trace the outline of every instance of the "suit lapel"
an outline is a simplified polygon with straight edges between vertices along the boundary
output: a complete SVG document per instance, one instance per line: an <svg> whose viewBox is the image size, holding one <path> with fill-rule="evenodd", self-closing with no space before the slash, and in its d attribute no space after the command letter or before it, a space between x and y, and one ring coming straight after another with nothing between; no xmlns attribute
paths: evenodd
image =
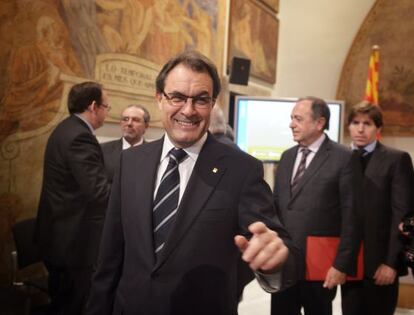
<svg viewBox="0 0 414 315"><path fill-rule="evenodd" d="M123 143L122 138L116 143L116 148L115 148L119 155L119 152L121 152L123 147Z"/></svg>
<svg viewBox="0 0 414 315"><path fill-rule="evenodd" d="M146 250L147 254L144 256L149 259L148 264L153 267L155 260L153 239L152 217L153 199L153 195L157 171L159 164L163 141L162 139L157 141L152 145L134 148L130 150L135 150L141 154L134 154L134 167L128 170L137 169L127 175L133 183L131 192L129 191L132 196L125 196L126 199L133 198L132 204L137 206L138 213L134 213L133 217L129 217L128 220L133 220L132 225L138 227L135 229L136 239L141 241L137 244Z"/></svg>
<svg viewBox="0 0 414 315"><path fill-rule="evenodd" d="M209 135L206 142L203 147L197 160L181 201L179 207L176 221L171 231L168 239L155 267L156 270L163 264L188 231L202 209L226 170L226 166L219 162L222 154L218 153L217 142Z"/></svg>
<svg viewBox="0 0 414 315"><path fill-rule="evenodd" d="M366 177L376 176L377 172L377 170L381 165L385 165L381 162L386 156L386 154L382 154L385 150L384 146L380 143L378 142L376 147L373 152L369 162L368 163L365 172Z"/></svg>
<svg viewBox="0 0 414 315"><path fill-rule="evenodd" d="M329 141L330 141L327 137L319 149L309 165L306 170L303 176L297 186L294 193L292 195L292 199L293 201L301 190L307 183L316 173L328 158L329 156L330 146Z"/></svg>

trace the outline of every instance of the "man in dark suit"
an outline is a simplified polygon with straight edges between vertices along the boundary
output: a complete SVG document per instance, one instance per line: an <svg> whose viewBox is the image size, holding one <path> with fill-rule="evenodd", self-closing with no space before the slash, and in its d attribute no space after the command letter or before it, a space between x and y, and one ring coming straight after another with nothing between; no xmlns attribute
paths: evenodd
<svg viewBox="0 0 414 315"><path fill-rule="evenodd" d="M84 309L88 296L93 265L96 261L105 211L109 196L110 186L106 177L101 149L93 133L95 129L101 127L110 108L107 95L100 84L92 82L85 82L73 86L69 93L68 102L69 117L60 122L50 136L47 143L44 160L43 184L39 204L35 234L35 241L39 247L44 261L49 273L49 289L51 296L51 314L83 314Z"/></svg>
<svg viewBox="0 0 414 315"><path fill-rule="evenodd" d="M166 134L162 139L121 152L120 172L115 176L101 245L97 271L94 276L91 295L88 305L89 314L149 314L154 315L183 314L205 314L226 315L237 314L237 264L241 250L243 260L247 262L261 280L263 286L270 290L277 290L280 280L278 271L290 255L287 247L288 237L275 216L270 189L263 179L263 166L259 161L239 150L218 142L207 132L211 110L220 91L220 80L215 66L204 55L189 51L174 57L164 65L156 80L156 98ZM174 180L170 190L165 190L166 184L174 176ZM160 220L159 216L167 209L171 210Z"/></svg>
<svg viewBox="0 0 414 315"><path fill-rule="evenodd" d="M408 153L385 146L376 139L383 125L382 115L379 107L366 102L362 102L351 109L348 118L348 127L352 141L352 149L360 151L360 168L355 170L360 178L358 190L360 195L357 216L362 239L364 246L364 281L349 282L342 287L342 298L343 314L348 315L370 314L381 315L394 314L398 297L398 276L406 274L407 270L402 258L403 244L400 239L398 226L402 219L413 207L412 203L413 183L413 168L411 159Z"/></svg>
<svg viewBox="0 0 414 315"><path fill-rule="evenodd" d="M306 256L306 245L308 236L332 236L339 237L340 241L333 263L327 272L324 281L306 281L304 276L306 268L304 259L299 270L284 269L282 275L286 286L290 286L296 279L300 281L284 291L272 295L272 314L299 314L302 306L306 315L313 314L319 315L332 314L332 301L335 296L337 285L344 283L346 274L354 272L356 239L354 231L352 176L352 154L350 150L330 140L324 132L329 126L330 113L327 104L321 99L313 97L307 97L298 100L292 111L290 127L294 138L298 145L284 152L277 169L274 192L274 202L282 222L291 236L294 244L300 248ZM299 274L299 279L294 278Z"/></svg>
<svg viewBox="0 0 414 315"><path fill-rule="evenodd" d="M116 166L118 165L121 151L125 149L143 144L145 141L143 137L147 128L149 127L150 115L147 109L140 105L136 105L132 104L125 108L122 114L120 122L122 133L122 138L117 140L111 141L101 144L102 151L103 153L105 166L110 182L112 182Z"/></svg>

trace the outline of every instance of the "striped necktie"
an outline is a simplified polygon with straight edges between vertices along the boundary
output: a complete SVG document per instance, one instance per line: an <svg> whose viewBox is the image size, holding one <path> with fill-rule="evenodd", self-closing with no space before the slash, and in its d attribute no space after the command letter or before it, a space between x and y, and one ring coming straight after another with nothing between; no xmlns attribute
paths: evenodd
<svg viewBox="0 0 414 315"><path fill-rule="evenodd" d="M178 207L179 195L180 179L178 167L179 163L183 161L188 154L183 150L174 148L169 153L169 162L166 170L161 179L159 187L154 200L153 217L153 223L154 243L155 253L157 257L164 246L166 239L167 241L168 234L174 222Z"/></svg>
<svg viewBox="0 0 414 315"><path fill-rule="evenodd" d="M294 192L294 191L297 187L297 186L305 172L306 168L306 163L307 157L311 151L307 147L303 147L299 150L301 150L302 156L298 167L295 175L292 182L291 183L291 191Z"/></svg>

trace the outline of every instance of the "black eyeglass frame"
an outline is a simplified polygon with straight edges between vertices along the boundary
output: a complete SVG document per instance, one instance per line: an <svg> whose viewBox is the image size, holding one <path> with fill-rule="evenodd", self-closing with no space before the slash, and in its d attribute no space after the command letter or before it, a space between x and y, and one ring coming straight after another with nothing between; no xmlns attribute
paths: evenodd
<svg viewBox="0 0 414 315"><path fill-rule="evenodd" d="M203 109L208 107L214 105L215 101L216 101L213 97L209 96L188 96L180 93L172 96L167 94L165 91L162 91L163 96L165 97L169 104L175 107L181 107L188 103L188 99L191 99L191 104L196 107L199 108ZM174 98L179 99L175 101L174 102Z"/></svg>

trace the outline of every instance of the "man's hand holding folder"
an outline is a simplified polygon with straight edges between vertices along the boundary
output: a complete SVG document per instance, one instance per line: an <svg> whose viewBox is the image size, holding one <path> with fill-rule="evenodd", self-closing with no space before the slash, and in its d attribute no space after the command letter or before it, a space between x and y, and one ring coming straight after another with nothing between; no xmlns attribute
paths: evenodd
<svg viewBox="0 0 414 315"><path fill-rule="evenodd" d="M306 261L306 274L305 279L308 281L324 281L324 287L331 289L338 285L345 283L346 281L357 280L363 280L363 246L361 245L358 256L357 265L357 273L355 277L348 276L344 273L336 269L333 265L336 255L339 242L339 237L313 236L308 236L307 240Z"/></svg>
<svg viewBox="0 0 414 315"><path fill-rule="evenodd" d="M326 277L323 286L325 288L332 289L338 285L344 284L346 281L346 274L340 271L333 267L330 267L326 275Z"/></svg>

